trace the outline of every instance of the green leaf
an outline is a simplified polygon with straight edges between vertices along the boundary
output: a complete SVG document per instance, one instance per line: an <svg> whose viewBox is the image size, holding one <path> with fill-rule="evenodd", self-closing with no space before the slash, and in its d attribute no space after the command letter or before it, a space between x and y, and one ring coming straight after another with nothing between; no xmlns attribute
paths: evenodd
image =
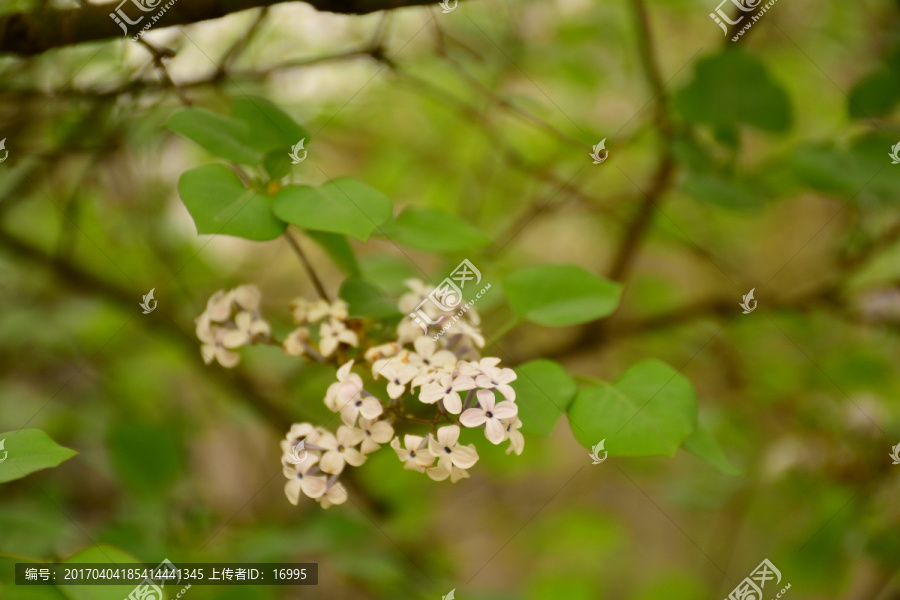
<svg viewBox="0 0 900 600"><path fill-rule="evenodd" d="M869 118L886 116L895 108L900 98L900 73L889 69L883 68L867 76L855 84L850 92L848 100L848 111L851 118Z"/></svg>
<svg viewBox="0 0 900 600"><path fill-rule="evenodd" d="M390 300L379 287L369 282L359 279L349 278L343 282L338 295L348 303L350 317L367 317L379 319L386 319L400 316L396 303Z"/></svg>
<svg viewBox="0 0 900 600"><path fill-rule="evenodd" d="M292 163L291 159L285 151L279 150L273 150L267 153L263 161L263 166L271 181L280 179L290 174Z"/></svg>
<svg viewBox="0 0 900 600"><path fill-rule="evenodd" d="M684 441L683 446L685 450L716 467L720 471L728 475L738 475L743 472L731 463L705 423L703 419L699 419L697 426L691 435Z"/></svg>
<svg viewBox="0 0 900 600"><path fill-rule="evenodd" d="M195 142L213 155L241 164L256 165L262 161L262 154L253 148L253 135L246 123L199 108L184 108L173 114L166 123L169 129Z"/></svg>
<svg viewBox="0 0 900 600"><path fill-rule="evenodd" d="M521 432L547 436L551 433L559 417L566 412L576 392L576 383L557 362L544 359L539 359L523 364L515 369L518 376L513 385L516 392L516 401L519 411L518 416L522 423Z"/></svg>
<svg viewBox="0 0 900 600"><path fill-rule="evenodd" d="M183 450L177 433L167 426L139 423L123 423L114 426L109 432L107 440L111 461L122 483L139 495L151 497L163 494L168 486L175 482L180 472L183 460Z"/></svg>
<svg viewBox="0 0 900 600"><path fill-rule="evenodd" d="M505 279L504 289L517 316L545 326L563 326L580 324L608 316L617 309L621 293L621 285L596 275L579 266L562 264L551 264L531 267L515 271Z"/></svg>
<svg viewBox="0 0 900 600"><path fill-rule="evenodd" d="M281 235L286 230L286 224L275 217L272 211L272 198L259 191L245 188L236 174L223 165L207 165L186 171L181 177L178 186L180 195L195 223L199 234L224 234L259 241L271 240Z"/></svg>
<svg viewBox="0 0 900 600"><path fill-rule="evenodd" d="M687 178L683 185L685 191L700 201L732 209L748 209L758 207L764 203L765 198L759 187L758 181L753 185L735 178L725 178L712 173L691 175Z"/></svg>
<svg viewBox="0 0 900 600"><path fill-rule="evenodd" d="M286 158L292 146L302 139L308 139L310 134L306 129L294 121L291 117L270 101L264 98L252 96L244 96L234 100L232 107L232 114L234 118L245 125L252 134L249 140L250 145L255 149L264 154L275 150L282 150Z"/></svg>
<svg viewBox="0 0 900 600"><path fill-rule="evenodd" d="M626 456L673 455L679 446L695 429L697 422L697 396L689 380L664 363L656 360L648 360L631 367L615 383L581 389L569 409L569 420L576 439L589 449L603 439L609 455Z"/></svg>
<svg viewBox="0 0 900 600"><path fill-rule="evenodd" d="M707 124L723 131L730 131L743 123L766 131L783 132L789 128L792 120L790 100L783 87L772 78L763 63L753 55L739 49L730 49L697 61L694 81L675 95L675 105L684 118L692 123Z"/></svg>
<svg viewBox="0 0 900 600"><path fill-rule="evenodd" d="M36 471L57 466L78 453L73 450L57 445L44 431L37 429L23 429L0 433L0 463L0 483L16 480Z"/></svg>
<svg viewBox="0 0 900 600"><path fill-rule="evenodd" d="M488 237L457 216L424 208L407 207L393 220L384 225L379 233L400 245L425 251L437 253L479 248L491 243Z"/></svg>
<svg viewBox="0 0 900 600"><path fill-rule="evenodd" d="M62 562L67 564L90 563L115 563L121 568L136 567L143 564L136 557L116 547L102 544L80 551ZM70 600L126 600L135 587L135 583L125 585L62 585L57 588ZM153 566L162 562L160 558ZM169 590L168 585L165 590ZM170 598L174 595L170 593Z"/></svg>
<svg viewBox="0 0 900 600"><path fill-rule="evenodd" d="M347 177L341 177L316 188L305 186L286 186L276 194L274 204L275 215L284 220L301 228L348 235L365 242L375 229L390 218L392 210L391 200L379 191L357 180Z"/></svg>
<svg viewBox="0 0 900 600"><path fill-rule="evenodd" d="M348 276L357 278L361 276L360 268L355 253L346 237L341 235L317 231L308 230L304 233L322 247L339 268Z"/></svg>

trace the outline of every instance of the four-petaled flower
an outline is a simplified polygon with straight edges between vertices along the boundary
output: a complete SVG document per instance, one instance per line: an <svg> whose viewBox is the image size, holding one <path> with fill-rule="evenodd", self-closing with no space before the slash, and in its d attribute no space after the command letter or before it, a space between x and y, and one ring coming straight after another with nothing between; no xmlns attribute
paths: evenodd
<svg viewBox="0 0 900 600"><path fill-rule="evenodd" d="M344 323L332 317L328 322L322 324L320 328L320 340L319 347L322 355L326 357L330 356L338 347L339 343L343 343L354 347L358 345L358 339L357 334L353 331L348 329Z"/></svg>
<svg viewBox="0 0 900 600"><path fill-rule="evenodd" d="M399 438L394 438L391 442L391 446L395 451L399 459L404 462L404 468L408 470L413 470L424 473L425 467L430 467L434 462L434 457L425 448L425 439L420 436L408 434L404 436L404 442L405 448L401 448Z"/></svg>
<svg viewBox="0 0 900 600"><path fill-rule="evenodd" d="M477 382L467 375L460 375L454 378L450 373L439 376L434 382L423 384L419 397L420 401L427 404L432 404L441 400L445 409L452 414L459 414L462 409L462 401L459 392L474 389Z"/></svg>
<svg viewBox="0 0 900 600"><path fill-rule="evenodd" d="M471 468L479 459L474 445L463 446L458 443L460 429L456 424L439 428L436 435L429 435L428 449L432 456L436 457L440 466L446 467L450 464L462 469Z"/></svg>
<svg viewBox="0 0 900 600"><path fill-rule="evenodd" d="M336 435L325 433L316 441L316 445L324 450L319 463L321 470L330 474L340 474L343 470L346 463L354 466L361 466L367 458L355 448L366 437L361 430L343 425L338 428Z"/></svg>
<svg viewBox="0 0 900 600"><path fill-rule="evenodd" d="M327 481L324 475L316 475L310 474L318 461L317 457L309 456L307 460L292 466L285 466L283 470L288 480L285 486L285 493L288 499L293 504L297 506L301 492L311 498L318 498L325 494L327 486Z"/></svg>
<svg viewBox="0 0 900 600"><path fill-rule="evenodd" d="M496 403L494 392L490 390L481 389L476 394L480 407L469 408L460 415L460 422L467 427L476 427L484 424L486 438L495 445L503 441L506 435L506 428L500 419L507 419L517 416L518 408L515 403L508 401Z"/></svg>

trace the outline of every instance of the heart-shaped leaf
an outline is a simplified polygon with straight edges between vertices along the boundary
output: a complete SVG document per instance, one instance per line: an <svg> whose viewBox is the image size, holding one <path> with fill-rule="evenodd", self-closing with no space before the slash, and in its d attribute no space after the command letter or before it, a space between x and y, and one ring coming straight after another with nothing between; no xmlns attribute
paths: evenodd
<svg viewBox="0 0 900 600"><path fill-rule="evenodd" d="M246 123L200 108L184 108L173 114L167 122L167 128L195 142L213 155L241 164L256 165L262 161L262 153L254 149L252 132Z"/></svg>
<svg viewBox="0 0 900 600"><path fill-rule="evenodd" d="M348 235L365 242L374 230L390 218L392 211L392 201L379 191L353 178L343 177L331 181L318 187L302 186L286 186L276 194L274 204L275 215L281 219L302 228Z"/></svg>
<svg viewBox="0 0 900 600"><path fill-rule="evenodd" d="M565 413L575 395L576 383L559 364L550 360L538 359L516 367L517 379L512 385L516 392L516 403L518 407L518 416L522 423L521 431L545 436L550 434L560 416Z"/></svg>
<svg viewBox="0 0 900 600"><path fill-rule="evenodd" d="M517 316L545 326L563 326L580 324L608 316L618 307L622 286L575 265L551 264L531 267L515 271L505 279L504 289Z"/></svg>
<svg viewBox="0 0 900 600"><path fill-rule="evenodd" d="M232 108L232 114L234 118L244 124L252 134L249 140L250 146L262 153L267 153L276 149L283 150L285 158L293 145L304 139L309 142L309 132L273 103L264 98L253 96L243 96L235 99Z"/></svg>
<svg viewBox="0 0 900 600"><path fill-rule="evenodd" d="M579 391L569 410L569 420L576 439L589 449L603 439L609 455L628 456L673 455L682 442L695 430L697 423L697 397L691 382L664 362L649 360L632 366L615 383L589 387Z"/></svg>
<svg viewBox="0 0 900 600"><path fill-rule="evenodd" d="M33 472L57 466L77 453L70 449L57 445L44 431L37 429L24 429L0 433L0 483L19 479Z"/></svg>
<svg viewBox="0 0 900 600"><path fill-rule="evenodd" d="M396 218L384 225L379 233L400 245L430 252L449 252L482 247L490 242L489 238L458 216L423 208L407 207Z"/></svg>
<svg viewBox="0 0 900 600"><path fill-rule="evenodd" d="M178 186L180 195L195 223L199 234L224 234L259 241L274 239L285 231L287 225L275 217L272 211L272 198L259 191L245 188L236 174L223 165L207 165L186 171L181 177Z"/></svg>

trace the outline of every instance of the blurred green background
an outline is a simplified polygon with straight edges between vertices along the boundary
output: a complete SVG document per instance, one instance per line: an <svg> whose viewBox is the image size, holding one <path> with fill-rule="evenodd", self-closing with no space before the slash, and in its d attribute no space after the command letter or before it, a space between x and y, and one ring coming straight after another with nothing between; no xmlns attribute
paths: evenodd
<svg viewBox="0 0 900 600"><path fill-rule="evenodd" d="M460 600L722 599L766 557L779 567L792 599L890 600L900 598L900 470L887 455L900 440L900 292L900 169L888 155L900 139L900 2L778 2L735 44L709 17L715 0L522 1L468 0L446 14L436 4L360 16L331 14L295 1L175 28L159 24L144 37L154 48L117 38L0 59L0 134L9 153L0 168L0 432L39 428L78 456L0 487L0 598L122 598L104 588L14 587L9 575L14 562L126 555L145 562L318 562L318 587L191 587L188 598L438 598L454 587ZM561 362L578 381L615 380L630 366L649 357L665 361L694 383L701 419L724 451L721 469L680 450L673 457L615 458L594 466L563 418L548 437L528 434L522 457L485 444L471 478L451 486L402 469L387 448L353 471L353 502L324 511L310 500L292 507L284 497L278 443L292 422L327 416L321 399L334 371L287 358L276 348L247 349L233 372L203 365L192 324L214 290L253 282L263 290L265 313L277 329L289 327L288 301L315 295L309 278L285 241L253 242L227 236L198 236L176 188L182 172L213 161L207 152L165 129L167 118L186 102L221 113L246 94L269 98L312 132L307 160L291 170L292 181L316 184L347 174L382 191L400 207L426 207L457 215L492 240L477 248L434 253L379 238L353 243L363 276L396 298L408 276L440 278L462 258L469 258L495 286L478 305L484 330L511 366L544 356ZM507 331L510 309L500 282L514 269L550 262L572 263L625 284L620 307L610 318L560 329L523 323ZM335 294L345 275L318 246L303 243L326 288ZM69 7L76 3L2 2L0 14ZM145 316L137 304L152 287L160 306ZM609 160L591 165L590 148L604 138ZM759 306L747 316L737 304L752 287Z"/></svg>

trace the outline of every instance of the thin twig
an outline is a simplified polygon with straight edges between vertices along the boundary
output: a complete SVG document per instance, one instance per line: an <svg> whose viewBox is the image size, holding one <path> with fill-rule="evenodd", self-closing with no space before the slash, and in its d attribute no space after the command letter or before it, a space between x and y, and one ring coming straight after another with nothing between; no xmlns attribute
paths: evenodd
<svg viewBox="0 0 900 600"><path fill-rule="evenodd" d="M287 240L298 256L300 260L311 279L320 297L330 303L329 297L322 283L315 272L312 266L297 240L293 236L290 231L286 230L284 235Z"/></svg>

